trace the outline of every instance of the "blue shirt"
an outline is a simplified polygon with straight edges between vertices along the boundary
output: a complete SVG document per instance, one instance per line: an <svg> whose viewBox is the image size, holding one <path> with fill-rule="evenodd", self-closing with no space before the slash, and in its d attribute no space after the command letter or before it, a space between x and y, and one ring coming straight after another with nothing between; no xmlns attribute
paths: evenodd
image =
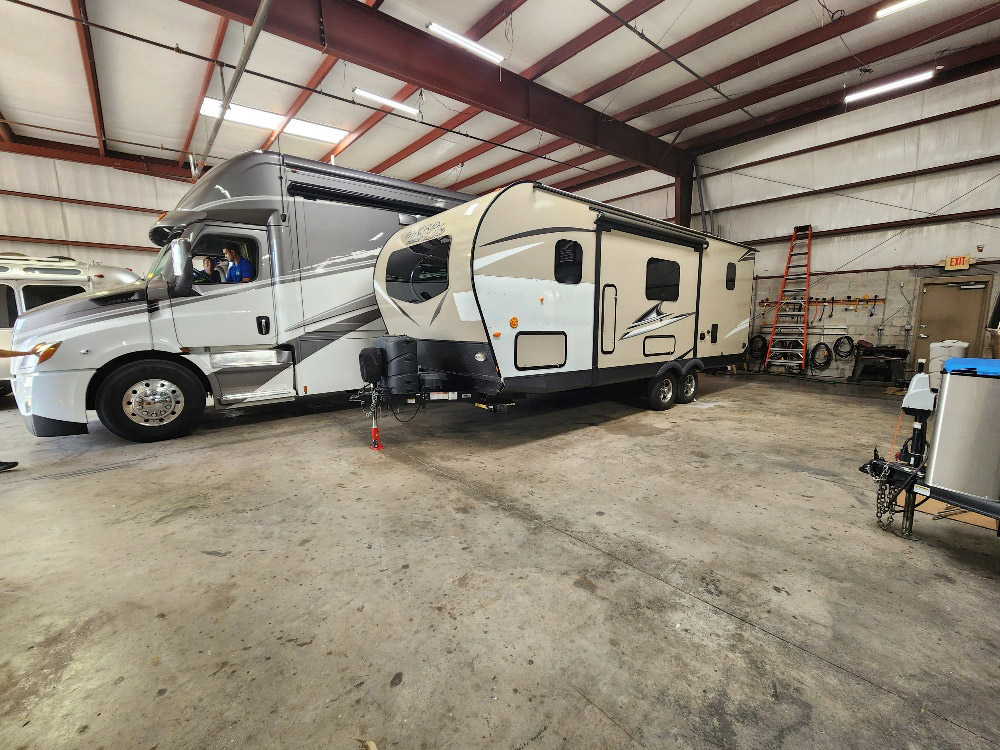
<svg viewBox="0 0 1000 750"><path fill-rule="evenodd" d="M254 275L254 268L252 263L244 258L240 258L237 262L229 264L226 276L226 282L230 283L243 281L244 279L251 280Z"/></svg>

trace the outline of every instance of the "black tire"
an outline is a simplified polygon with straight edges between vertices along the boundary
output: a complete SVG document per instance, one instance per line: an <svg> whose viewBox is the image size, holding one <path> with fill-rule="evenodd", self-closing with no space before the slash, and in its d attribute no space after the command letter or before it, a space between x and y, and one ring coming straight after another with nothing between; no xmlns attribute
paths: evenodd
<svg viewBox="0 0 1000 750"><path fill-rule="evenodd" d="M123 365L109 374L101 384L97 392L96 406L99 419L108 430L119 437L136 442L152 442L180 437L189 433L199 421L204 411L206 400L205 387L196 375L182 365L165 360L147 359ZM140 393L146 395L146 401L134 402L129 398ZM137 407L133 403L141 403L143 408ZM133 386L139 386L140 391L135 390Z"/></svg>
<svg viewBox="0 0 1000 750"><path fill-rule="evenodd" d="M675 404L678 390L677 379L674 373L668 372L658 377L650 379L647 390L647 399L649 408L653 410L662 411L669 409Z"/></svg>
<svg viewBox="0 0 1000 750"><path fill-rule="evenodd" d="M0 380L0 398L8 396L12 393L12 388L11 384L9 380Z"/></svg>
<svg viewBox="0 0 1000 750"><path fill-rule="evenodd" d="M694 402L697 398L699 386L699 379L697 370L692 369L678 381L678 387L675 399L677 404L688 404Z"/></svg>

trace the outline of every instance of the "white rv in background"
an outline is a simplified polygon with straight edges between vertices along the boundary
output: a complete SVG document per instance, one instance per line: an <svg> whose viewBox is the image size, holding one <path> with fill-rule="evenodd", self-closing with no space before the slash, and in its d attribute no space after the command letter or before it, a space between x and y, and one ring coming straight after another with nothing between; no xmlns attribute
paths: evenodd
<svg viewBox="0 0 1000 750"><path fill-rule="evenodd" d="M83 293L140 281L138 276L130 269L101 265L96 263L86 264L64 256L31 257L16 253L0 253L0 348L10 349L14 325L18 317L42 305ZM0 396L6 396L11 392L9 359L0 363Z"/></svg>
<svg viewBox="0 0 1000 750"><path fill-rule="evenodd" d="M37 437L87 433L87 409L95 409L102 423L114 434L135 441L162 440L187 433L198 422L209 400L215 409L285 401L301 396L356 390L362 386L357 365L359 351L385 330L373 296L372 268L381 245L401 227L465 202L471 196L270 152L251 152L234 158L208 171L150 231L150 238L163 248L144 281L75 297L19 315L13 334L13 346L22 351L42 344L43 357L22 357L12 361L13 391L28 427ZM204 258L220 259L227 248L242 257L245 276L235 283L215 283L202 271Z"/></svg>
<svg viewBox="0 0 1000 750"><path fill-rule="evenodd" d="M389 366L381 385L396 396L451 392L478 394L485 403L505 400L511 394L561 391L627 381L646 381L649 407L659 409L695 400L699 372L740 362L748 340L755 249L740 244L590 200L536 183L517 183L398 231L383 247L375 267L376 298L390 336L375 343L386 352L377 358ZM393 337L415 339L415 357L399 344ZM365 371L371 382L378 365ZM406 362L415 363L407 379Z"/></svg>

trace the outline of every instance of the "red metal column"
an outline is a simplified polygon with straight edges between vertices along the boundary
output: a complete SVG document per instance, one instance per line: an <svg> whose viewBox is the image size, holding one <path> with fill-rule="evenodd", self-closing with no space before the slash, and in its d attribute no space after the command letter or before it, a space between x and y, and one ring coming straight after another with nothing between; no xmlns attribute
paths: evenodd
<svg viewBox="0 0 1000 750"><path fill-rule="evenodd" d="M693 163L682 175L678 175L675 179L673 189L673 221L678 224L687 227L691 226L694 174Z"/></svg>
<svg viewBox="0 0 1000 750"><path fill-rule="evenodd" d="M200 115L201 106L209 88L212 77L216 70L216 65L210 61L207 65L197 99L194 106L194 110L181 152L177 162L178 166L182 164L189 150ZM224 17L219 20L210 55L213 60L218 59L228 26L229 19Z"/></svg>
<svg viewBox="0 0 1000 750"><path fill-rule="evenodd" d="M269 14L264 30L323 51L416 86L424 87L531 127L632 160L651 169L670 174L684 162L684 156L660 140L626 124L604 118L598 111L506 70L501 77L497 66L467 53L423 31L352 0L283 0ZM241 20L248 20L257 5L251 0L184 0L190 4ZM318 33L321 7L326 31L326 46L321 45Z"/></svg>
<svg viewBox="0 0 1000 750"><path fill-rule="evenodd" d="M84 0L71 0L72 11L75 16L84 22L76 25L90 98L100 154L104 155L106 151L106 134L99 89L96 67L90 30L86 23L88 19Z"/></svg>

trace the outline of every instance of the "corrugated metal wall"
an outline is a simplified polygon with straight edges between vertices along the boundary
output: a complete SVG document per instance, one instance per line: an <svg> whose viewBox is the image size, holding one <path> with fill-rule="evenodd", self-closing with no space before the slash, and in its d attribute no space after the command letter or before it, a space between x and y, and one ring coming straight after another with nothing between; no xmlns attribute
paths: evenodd
<svg viewBox="0 0 1000 750"><path fill-rule="evenodd" d="M0 195L0 236L86 243L83 245L16 241L0 239L0 251L21 253L34 256L63 255L85 262L94 261L133 268L137 273L144 273L151 264L156 249L148 239L148 230L159 213L173 207L190 186L188 183L152 177L94 165L74 163L10 153L0 153L0 190L91 201L151 210L145 212L85 205L9 195Z"/></svg>

